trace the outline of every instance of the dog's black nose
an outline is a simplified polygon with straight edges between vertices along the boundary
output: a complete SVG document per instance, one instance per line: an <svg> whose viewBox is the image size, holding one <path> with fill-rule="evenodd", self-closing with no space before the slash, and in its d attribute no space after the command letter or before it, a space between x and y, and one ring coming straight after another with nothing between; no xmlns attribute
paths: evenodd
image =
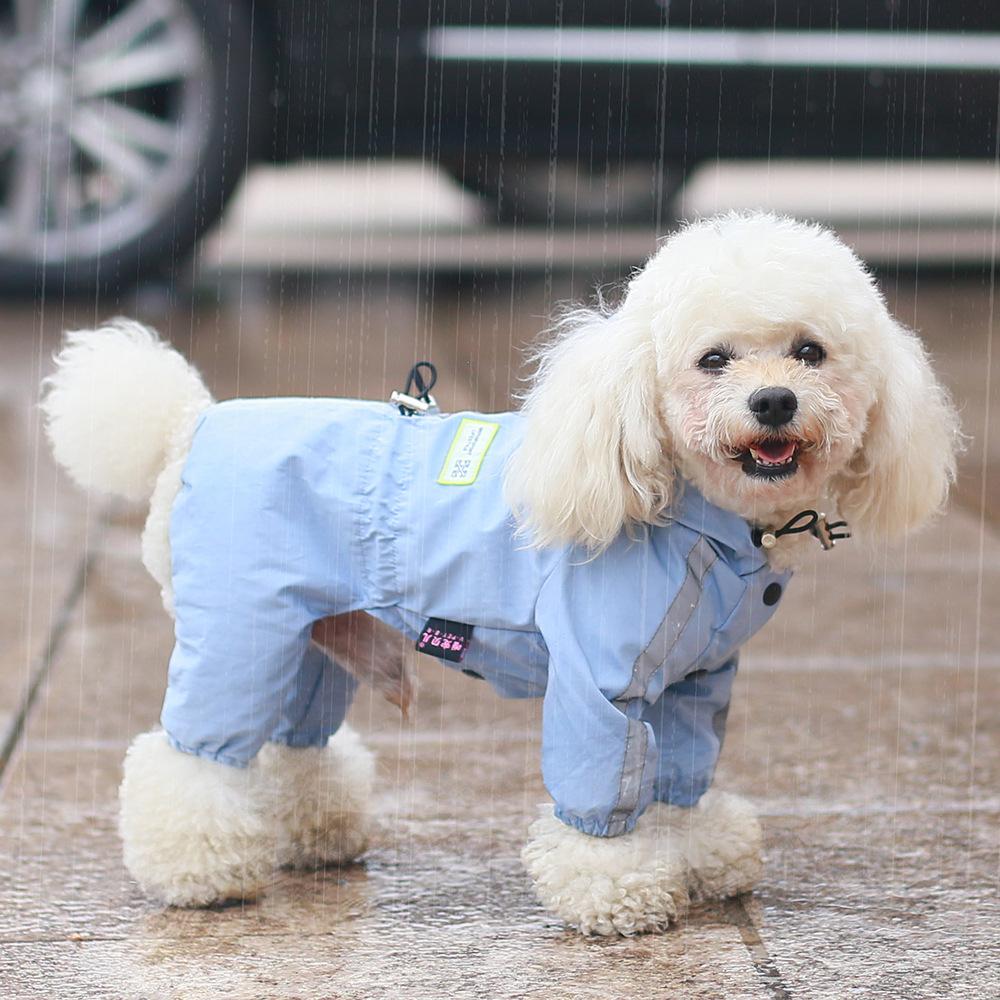
<svg viewBox="0 0 1000 1000"><path fill-rule="evenodd" d="M752 393L748 401L749 409L753 412L760 423L769 426L776 427L789 422L792 418L797 408L797 399L794 393L789 388L772 386L759 389Z"/></svg>

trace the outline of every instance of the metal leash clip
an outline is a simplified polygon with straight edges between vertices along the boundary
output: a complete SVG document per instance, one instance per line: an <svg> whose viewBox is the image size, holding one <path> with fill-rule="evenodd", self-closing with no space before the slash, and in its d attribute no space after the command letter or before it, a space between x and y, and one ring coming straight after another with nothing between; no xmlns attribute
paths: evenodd
<svg viewBox="0 0 1000 1000"><path fill-rule="evenodd" d="M779 529L767 529L756 527L752 529L751 537L754 545L768 550L774 548L779 538L785 535L795 534L808 531L818 539L823 549L828 551L834 547L836 541L851 537L850 531L837 531L848 527L846 521L827 522L825 514L810 510L804 510L793 517Z"/></svg>
<svg viewBox="0 0 1000 1000"><path fill-rule="evenodd" d="M437 370L431 362L419 361L411 369L407 380L406 389L402 392L395 390L390 394L389 403L398 406L401 414L405 416L411 416L415 414L424 414L438 406L430 391L437 382ZM426 379L421 369L426 369L428 373Z"/></svg>
<svg viewBox="0 0 1000 1000"><path fill-rule="evenodd" d="M425 413L430 409L433 404L433 397L428 401L412 396L406 393L395 390L390 394L389 403L398 405L400 412L406 415L412 415L415 413Z"/></svg>
<svg viewBox="0 0 1000 1000"><path fill-rule="evenodd" d="M828 522L824 513L820 513L818 519L812 527L811 532L819 541L822 547L826 552L835 547L836 541L852 537L849 530L840 531L837 529L847 529L848 525L844 520L832 522Z"/></svg>

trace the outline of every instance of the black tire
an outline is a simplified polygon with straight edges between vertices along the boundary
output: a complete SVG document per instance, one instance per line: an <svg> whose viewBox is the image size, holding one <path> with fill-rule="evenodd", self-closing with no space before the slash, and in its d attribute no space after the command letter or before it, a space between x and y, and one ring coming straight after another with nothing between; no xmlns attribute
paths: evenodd
<svg viewBox="0 0 1000 1000"><path fill-rule="evenodd" d="M151 277L168 277L187 261L197 239L219 218L231 193L256 153L261 129L251 118L254 111L259 115L266 105L266 93L262 93L263 74L255 72L249 16L240 2L220 3L216 0L176 0L189 11L209 54L207 73L209 99L202 104L207 120L195 160L189 165L186 183L179 179L176 195L157 210L147 227L117 244L92 254L63 256L59 259L26 259L8 255L0 246L0 289L14 294L51 295L83 293L113 295Z"/></svg>

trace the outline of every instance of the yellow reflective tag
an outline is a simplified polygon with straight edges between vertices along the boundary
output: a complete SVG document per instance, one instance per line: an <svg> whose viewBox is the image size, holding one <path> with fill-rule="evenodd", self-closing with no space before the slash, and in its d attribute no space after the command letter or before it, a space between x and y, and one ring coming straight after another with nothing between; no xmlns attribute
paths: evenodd
<svg viewBox="0 0 1000 1000"><path fill-rule="evenodd" d="M442 485L469 485L475 482L484 458L499 428L499 424L471 418L462 418L436 482Z"/></svg>

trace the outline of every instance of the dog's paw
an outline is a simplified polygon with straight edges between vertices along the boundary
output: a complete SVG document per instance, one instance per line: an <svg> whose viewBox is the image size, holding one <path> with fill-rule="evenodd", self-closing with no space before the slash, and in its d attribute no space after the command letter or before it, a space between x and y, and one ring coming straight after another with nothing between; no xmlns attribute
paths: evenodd
<svg viewBox="0 0 1000 1000"><path fill-rule="evenodd" d="M751 891L759 881L763 870L762 846L763 840L761 826L753 808L746 800L733 794L709 790L694 809L687 810L689 827L685 841L689 868L689 890L693 900L719 900Z"/></svg>
<svg viewBox="0 0 1000 1000"><path fill-rule="evenodd" d="M343 726L324 748L291 748L276 744L265 745L258 758L262 768L273 782L276 790L275 808L278 843L277 862L284 867L313 868L352 862L366 849L372 827L371 793L374 775L374 756L349 727Z"/></svg>
<svg viewBox="0 0 1000 1000"><path fill-rule="evenodd" d="M522 859L533 880L540 903L567 923L588 935L626 935L662 931L684 914L688 908L687 865L679 843L647 813L633 832L613 838L594 837L579 832L549 814L531 825L529 841L522 852Z"/></svg>
<svg viewBox="0 0 1000 1000"><path fill-rule="evenodd" d="M126 756L120 795L120 828L126 867L146 893L170 905L195 907L255 897L274 872L276 847L270 791L255 764L240 770L183 753L172 747L163 732L155 731L137 736Z"/></svg>

